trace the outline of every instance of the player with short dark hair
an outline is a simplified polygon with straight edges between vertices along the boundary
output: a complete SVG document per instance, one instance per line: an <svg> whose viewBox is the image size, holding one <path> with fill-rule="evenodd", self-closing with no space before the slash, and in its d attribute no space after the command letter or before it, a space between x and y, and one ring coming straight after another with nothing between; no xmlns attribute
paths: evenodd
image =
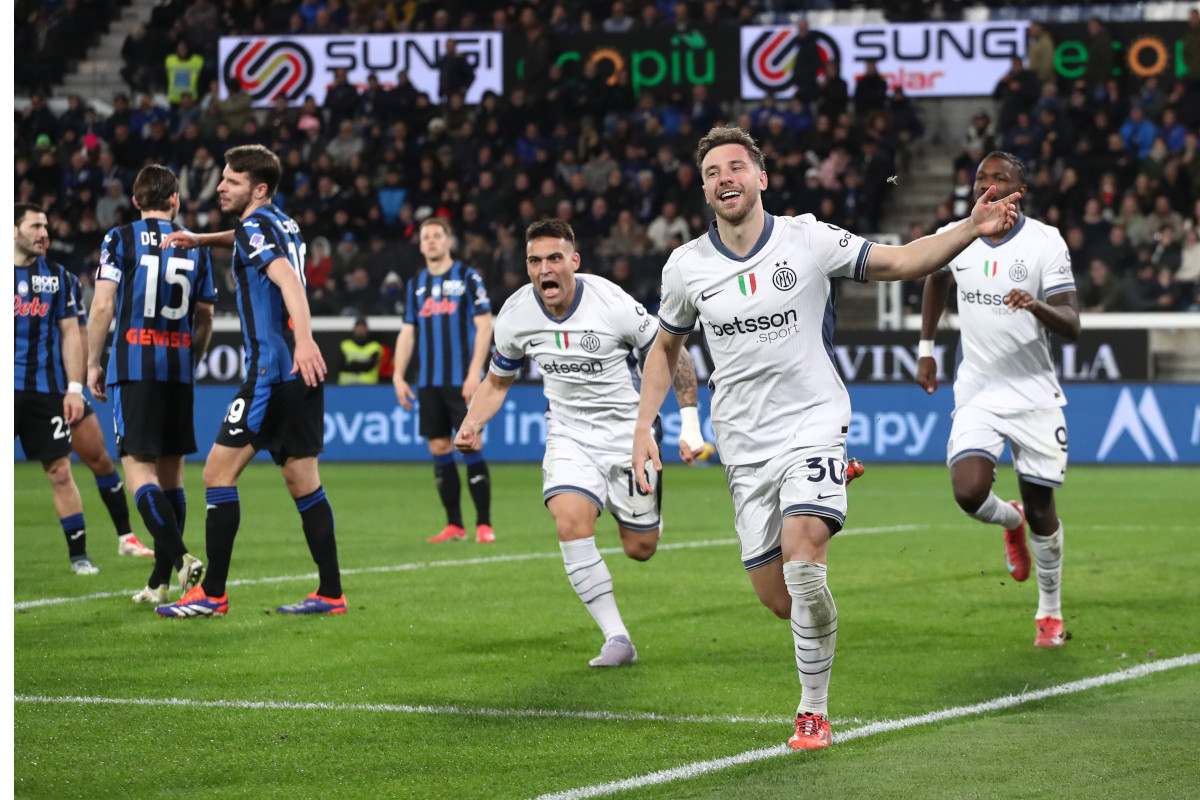
<svg viewBox="0 0 1200 800"><path fill-rule="evenodd" d="M1063 407L1067 401L1055 373L1047 338L1048 331L1072 341L1080 334L1079 308L1068 246L1057 229L1022 215L1010 232L979 239L925 281L917 381L930 395L939 388L933 341L951 284L957 285L962 348L954 382L955 408L947 455L955 501L968 516L1003 528L1007 566L1015 581L1026 580L1035 561L1039 596L1035 618L1035 647L1060 647L1065 641L1061 596L1064 531L1055 503L1055 490L1063 485L1068 457L1068 439ZM974 190L979 198L994 184L1002 192L1025 192L1025 165L1012 153L996 151L985 156L978 167ZM1002 501L992 490L996 465L1008 441L1023 503Z"/></svg>
<svg viewBox="0 0 1200 800"><path fill-rule="evenodd" d="M305 537L319 573L319 588L301 602L276 608L281 614L345 614L347 607L340 580L333 514L320 480L317 457L323 451L325 362L313 338L304 282L305 247L298 224L271 203L282 171L278 158L262 145L246 145L228 149L218 194L222 211L239 216L236 230L202 235L178 231L165 237L163 246L234 246L233 269L245 346L248 377L228 409L205 466L207 565L205 580L173 604L158 606L156 612L167 617L223 616L228 610L226 584L234 541L240 522L240 502L237 485L241 472L260 449L267 449L280 469L301 516Z"/></svg>
<svg viewBox="0 0 1200 800"><path fill-rule="evenodd" d="M179 228L173 221L179 209L178 179L167 167L154 165L143 168L133 184L133 203L141 213L141 220L109 230L103 242L88 333L89 356L88 385L94 396L104 401L111 390L118 449L136 505L155 542L156 562L145 588L133 595L134 602L167 603L171 570L177 573L183 593L198 584L204 570L201 561L190 554L182 540L186 511L183 477L184 456L196 452L193 411L195 361L207 350L216 298L209 252L203 248L163 248L162 239ZM116 324L107 370L101 365L105 340L114 317Z"/></svg>
<svg viewBox="0 0 1200 800"><path fill-rule="evenodd" d="M626 556L644 562L655 554L663 528L661 513L662 485L658 474L649 487L629 469L627 460L638 399L637 367L657 336L657 323L641 304L615 284L596 275L576 275L581 261L570 224L558 219L530 224L526 234L526 264L530 282L510 296L496 321L496 351L488 373L458 431L454 444L464 454L479 450L483 427L500 411L508 391L526 360L535 361L542 373L548 420L545 456L542 467L544 503L553 518L568 579L605 638L600 653L588 662L591 667L619 667L637 663L637 652L617 606L612 576L595 542L595 521L605 508L614 516ZM696 376L692 360L685 352L674 375L674 386L681 410L691 408L693 424L683 423L679 443L681 458L690 463L705 450L698 420Z"/></svg>
<svg viewBox="0 0 1200 800"><path fill-rule="evenodd" d="M404 377L413 354L419 347L419 369L416 398L419 402L419 433L426 438L434 464L435 483L447 516L447 527L427 541L438 542L467 539L460 503L460 480L454 460L452 434L461 425L486 365L492 338L492 314L484 283L479 273L451 257L454 240L450 224L441 217L430 217L421 223L418 242L427 267L408 283L404 324L396 340L393 382L399 404L411 411L413 393ZM469 491L476 508L476 542L489 543L496 541L490 519L490 477L486 461L480 451L464 453Z"/></svg>
<svg viewBox="0 0 1200 800"><path fill-rule="evenodd" d="M15 351L14 356L14 430L28 459L40 460L52 487L55 509L67 541L72 573L91 576L100 572L87 555L82 501L71 472L72 424L83 418L83 345L71 276L63 267L44 258L49 241L46 214L39 206L18 202L15 209L14 266Z"/></svg>

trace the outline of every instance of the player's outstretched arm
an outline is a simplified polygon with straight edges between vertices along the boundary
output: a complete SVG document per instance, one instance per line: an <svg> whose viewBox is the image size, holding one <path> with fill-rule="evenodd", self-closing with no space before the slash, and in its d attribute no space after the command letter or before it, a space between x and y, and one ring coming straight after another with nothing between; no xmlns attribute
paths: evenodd
<svg viewBox="0 0 1200 800"><path fill-rule="evenodd" d="M398 334L395 343L393 369L393 384L399 404L406 410L412 410L415 397L414 393L405 379L407 371L415 346L415 326L405 322Z"/></svg>
<svg viewBox="0 0 1200 800"><path fill-rule="evenodd" d="M283 299L292 321L295 339L292 374L300 373L306 385L314 387L324 380L327 370L325 363L312 335L311 322L305 291L295 270L286 258L281 257L273 260L266 269L267 277L280 288Z"/></svg>
<svg viewBox="0 0 1200 800"><path fill-rule="evenodd" d="M78 319L73 315L59 319L61 339L61 355L68 384L63 401L64 420L69 426L82 419L84 410L82 394L82 387L85 374L83 340Z"/></svg>
<svg viewBox="0 0 1200 800"><path fill-rule="evenodd" d="M107 400L106 392L105 371L102 362L104 347L114 313L114 301L117 284L109 280L97 280L87 328L87 373L86 383L93 396L102 402Z"/></svg>
<svg viewBox="0 0 1200 800"><path fill-rule="evenodd" d="M192 249L199 247L210 247L214 246L233 247L235 243L235 230L199 234L186 230L178 230L170 233L163 239L160 246L164 250L169 248Z"/></svg>
<svg viewBox="0 0 1200 800"><path fill-rule="evenodd" d="M466 453L478 451L482 446L481 431L501 408L509 389L517 376L501 376L490 371L475 393L467 414L459 428L453 445L461 452Z"/></svg>
<svg viewBox="0 0 1200 800"><path fill-rule="evenodd" d="M994 200L997 190L993 184L976 203L969 218L946 230L921 238L902 246L874 245L868 254L865 275L868 280L881 281L915 280L938 270L960 253L977 238L1002 234L1012 229L1018 218L1017 203L1022 195L1019 191L999 200Z"/></svg>
<svg viewBox="0 0 1200 800"><path fill-rule="evenodd" d="M660 330L646 358L643 368L642 384L632 457L633 474L637 476L644 493L648 493L652 490L643 475L646 462L652 462L655 470L661 471L662 466L657 445L654 438L653 423L672 384L686 337L674 335L664 330Z"/></svg>
<svg viewBox="0 0 1200 800"><path fill-rule="evenodd" d="M938 271L926 277L923 291L921 336L918 353L919 357L916 378L917 383L930 394L934 393L939 385L937 377L937 365L933 355L933 345L937 326L945 309L948 291L953 281L953 275Z"/></svg>

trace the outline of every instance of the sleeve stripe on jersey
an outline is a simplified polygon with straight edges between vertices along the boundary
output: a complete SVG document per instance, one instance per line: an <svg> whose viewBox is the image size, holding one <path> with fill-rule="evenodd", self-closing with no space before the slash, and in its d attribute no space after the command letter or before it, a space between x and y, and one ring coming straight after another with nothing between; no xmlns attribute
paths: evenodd
<svg viewBox="0 0 1200 800"><path fill-rule="evenodd" d="M660 317L659 322L661 328L674 335L681 336L689 335L692 331L695 325L684 328L676 326L668 322Z"/></svg>
<svg viewBox="0 0 1200 800"><path fill-rule="evenodd" d="M640 353L645 354L650 350L657 338L657 331L653 331L653 335L649 341L644 345L637 348Z"/></svg>
<svg viewBox="0 0 1200 800"><path fill-rule="evenodd" d="M1074 283L1062 284L1044 290L1044 295L1047 297L1067 292L1073 292L1077 290Z"/></svg>
<svg viewBox="0 0 1200 800"><path fill-rule="evenodd" d="M874 242L864 241L859 253L855 267L853 280L862 283L868 282L865 274L868 257L871 250L874 246Z"/></svg>

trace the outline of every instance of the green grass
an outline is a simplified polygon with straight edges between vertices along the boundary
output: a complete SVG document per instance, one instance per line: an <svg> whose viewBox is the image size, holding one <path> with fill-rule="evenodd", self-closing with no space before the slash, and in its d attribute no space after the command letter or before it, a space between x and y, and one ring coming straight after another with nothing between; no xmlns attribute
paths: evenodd
<svg viewBox="0 0 1200 800"><path fill-rule="evenodd" d="M606 720L332 708L216 708L16 702L14 712L14 790L16 797L521 798L616 780L778 744L799 695L788 627L756 603L733 543L663 550L646 564L607 554L623 616L638 646L640 663L629 669L598 671L585 666L602 642L564 575L536 466L493 466L495 546L424 543L442 522L428 466L324 465L323 479L336 514L350 615L334 618L286 618L271 612L315 588L315 577L232 586L227 619L166 620L127 600L149 574L148 560L116 558L113 532L86 469L75 473L84 493L91 554L103 572L92 579L71 575L45 480L36 466L15 467L15 597L17 602L109 592L117 596L20 609L14 615L14 692L19 696L168 699L579 711L768 719L780 722ZM831 546L829 581L840 612L838 655L830 694L836 729L978 702L1200 651L1199 549L1195 546L1198 469L1073 467L1057 500L1067 534L1064 604L1071 641L1059 651L1032 648L1036 581L1016 585L1005 572L1000 536L955 509L945 468L868 465L868 475L852 487L848 529L917 524L917 529L841 536ZM1199 665L1001 711L852 740L822 752L774 759L619 795L639 798L795 796L803 786L815 797L1195 797L1200 781ZM275 468L255 464L241 482L242 518L231 581L313 574L294 507ZM720 469L673 468L666 475L666 544L732 538L732 508ZM189 541L203 554L203 497L198 469L189 471ZM479 557L541 553L546 558L373 572L355 570ZM597 535L602 548L619 544L607 514ZM998 493L1014 496L1012 472L1002 470Z"/></svg>

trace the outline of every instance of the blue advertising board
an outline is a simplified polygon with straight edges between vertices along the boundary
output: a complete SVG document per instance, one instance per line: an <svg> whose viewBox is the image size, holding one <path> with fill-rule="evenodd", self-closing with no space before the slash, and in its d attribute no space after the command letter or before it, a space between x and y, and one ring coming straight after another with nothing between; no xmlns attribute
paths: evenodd
<svg viewBox="0 0 1200 800"><path fill-rule="evenodd" d="M1200 464L1200 385L1134 384L1070 385L1066 410L1071 463ZM948 386L929 397L916 385L852 385L850 391L854 411L848 434L848 453L867 462L944 462L954 396ZM390 386L362 387L326 387L325 461L426 461L429 452L418 432L417 412L400 409ZM546 428L544 395L538 385L513 385L499 415L486 428L486 454L492 461L541 462ZM235 392L232 387L202 386L196 388L196 435L202 451L192 458L202 459ZM675 461L680 421L674 398L671 394L663 408L664 458ZM700 413L706 438L712 440L707 387L700 387ZM112 432L110 405L93 403L103 428ZM24 458L18 443L14 457Z"/></svg>

